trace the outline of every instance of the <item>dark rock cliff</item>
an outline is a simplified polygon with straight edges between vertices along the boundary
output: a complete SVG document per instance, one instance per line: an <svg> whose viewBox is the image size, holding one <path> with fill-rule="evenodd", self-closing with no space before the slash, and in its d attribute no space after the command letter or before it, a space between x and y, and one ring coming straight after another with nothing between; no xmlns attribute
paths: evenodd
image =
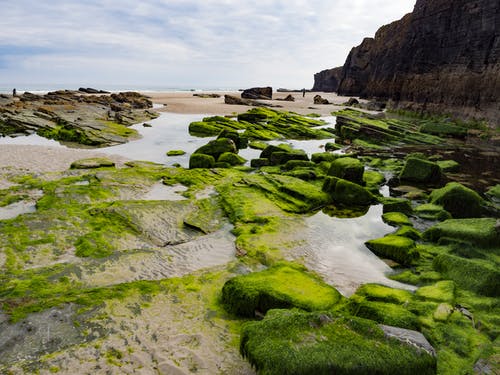
<svg viewBox="0 0 500 375"><path fill-rule="evenodd" d="M324 70L314 75L314 85L311 91L332 92L336 92L338 89L342 75L343 67L338 67L336 68Z"/></svg>
<svg viewBox="0 0 500 375"><path fill-rule="evenodd" d="M393 107L450 113L466 118L484 118L494 125L498 125L500 121L500 0L417 0L414 11L401 19L379 29L374 38L367 38L358 46L352 49L343 68L338 93L342 95L383 98L391 100Z"/></svg>

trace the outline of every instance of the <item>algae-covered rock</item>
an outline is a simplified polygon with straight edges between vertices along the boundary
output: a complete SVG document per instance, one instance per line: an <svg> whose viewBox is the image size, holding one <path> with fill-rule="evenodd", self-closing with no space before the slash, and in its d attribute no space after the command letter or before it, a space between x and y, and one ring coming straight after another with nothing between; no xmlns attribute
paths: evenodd
<svg viewBox="0 0 500 375"><path fill-rule="evenodd" d="M328 313L315 312L311 313L285 310L273 310L267 314L263 321L246 323L243 328L240 346L240 351L260 374L273 374L277 375L294 374L357 374L436 374L436 360L433 355L414 343L400 339L374 322L360 318L336 316Z"/></svg>
<svg viewBox="0 0 500 375"><path fill-rule="evenodd" d="M85 159L81 159L76 161L71 164L71 169L89 169L107 167L114 167L115 163L111 160L106 158L87 158Z"/></svg>
<svg viewBox="0 0 500 375"><path fill-rule="evenodd" d="M463 218L478 217L482 215L484 201L478 193L456 182L450 182L443 188L434 190L430 195L430 203L440 205L454 217L457 218Z"/></svg>
<svg viewBox="0 0 500 375"><path fill-rule="evenodd" d="M457 172L460 168L460 164L457 162L453 160L445 160L441 161L437 161L437 163L440 167L443 172Z"/></svg>
<svg viewBox="0 0 500 375"><path fill-rule="evenodd" d="M420 299L428 300L438 302L446 302L452 304L455 302L455 298L456 286L454 282L450 280L446 280L444 281L440 281L433 285L421 287L415 292L415 296Z"/></svg>
<svg viewBox="0 0 500 375"><path fill-rule="evenodd" d="M412 224L408 217L404 214L400 212L387 212L382 215L382 220L389 225L397 227L400 226L412 226Z"/></svg>
<svg viewBox="0 0 500 375"><path fill-rule="evenodd" d="M385 303L403 304L407 303L413 299L413 294L408 290L392 288L387 286L376 284L364 284L358 288L355 294L361 296L370 301L387 302Z"/></svg>
<svg viewBox="0 0 500 375"><path fill-rule="evenodd" d="M279 152L273 152L271 155L270 159L271 165L281 165L287 163L287 162L292 160L309 161L309 159L307 155L304 151L300 150L293 150L290 152L285 151Z"/></svg>
<svg viewBox="0 0 500 375"><path fill-rule="evenodd" d="M487 296L496 297L500 296L500 290L498 287L500 284L500 273L497 266L487 261L479 259L468 259L448 254L440 254L433 259L433 267L445 277L451 279L460 287Z"/></svg>
<svg viewBox="0 0 500 375"><path fill-rule="evenodd" d="M230 152L226 152L222 154L221 154L217 160L218 163L226 163L230 166L241 165L245 164L246 161L247 160L237 154Z"/></svg>
<svg viewBox="0 0 500 375"><path fill-rule="evenodd" d="M500 184L498 184L492 187L487 190L486 194L492 201L496 203L500 203Z"/></svg>
<svg viewBox="0 0 500 375"><path fill-rule="evenodd" d="M199 154L195 153L190 156L189 164L189 168L191 169L198 168L213 168L215 165L215 160L213 156L204 154Z"/></svg>
<svg viewBox="0 0 500 375"><path fill-rule="evenodd" d="M423 204L418 206L414 209L414 213L419 217L423 219L432 220L442 221L444 220L451 219L451 214L442 207L442 206L429 203Z"/></svg>
<svg viewBox="0 0 500 375"><path fill-rule="evenodd" d="M364 243L366 246L377 255L381 257L391 259L403 265L409 265L420 256L418 252L417 252L415 244L413 240L409 238L393 235L389 235L378 239L370 240Z"/></svg>
<svg viewBox="0 0 500 375"><path fill-rule="evenodd" d="M331 195L331 196L337 203L348 205L359 205L357 206L369 205L375 201L375 197L368 190L361 186L352 182L334 177L326 177L323 186L323 191Z"/></svg>
<svg viewBox="0 0 500 375"><path fill-rule="evenodd" d="M260 155L260 158L265 158L269 159L274 152L290 152L292 149L289 145L285 144L282 144L278 145L269 145L264 148Z"/></svg>
<svg viewBox="0 0 500 375"><path fill-rule="evenodd" d="M476 219L451 219L437 224L424 232L424 238L429 241L438 242L441 238L455 239L459 242L468 242L476 246L500 248L500 233L497 228L497 220L493 218L478 218Z"/></svg>
<svg viewBox="0 0 500 375"><path fill-rule="evenodd" d="M438 164L430 161L418 158L412 157L407 159L403 169L400 174L399 178L403 181L422 183L436 183L440 181L442 177L441 169Z"/></svg>
<svg viewBox="0 0 500 375"><path fill-rule="evenodd" d="M236 130L228 129L223 129L218 136L218 140L220 138L227 138L233 140L233 141L238 149L244 149L248 147L248 138L241 136Z"/></svg>
<svg viewBox="0 0 500 375"><path fill-rule="evenodd" d="M410 201L406 199L402 198L385 198L382 200L383 206L383 211L384 213L393 212L400 212L406 215L411 215L413 211Z"/></svg>
<svg viewBox="0 0 500 375"><path fill-rule="evenodd" d="M349 157L343 157L345 158L340 158L332 162L331 166L328 172L328 175L336 177L350 181L355 183L359 185L363 184L363 179L364 167L362 163L357 159Z"/></svg>
<svg viewBox="0 0 500 375"><path fill-rule="evenodd" d="M405 225L398 229L398 230L395 234L395 235L409 238L415 241L420 240L422 236L420 232L411 226Z"/></svg>
<svg viewBox="0 0 500 375"><path fill-rule="evenodd" d="M186 152L182 150L171 150L166 153L167 156L181 156L186 154Z"/></svg>
<svg viewBox="0 0 500 375"><path fill-rule="evenodd" d="M232 278L226 282L222 290L222 301L227 311L241 316L254 317L256 312L264 313L271 309L278 308L288 308L297 307L309 311L327 310L339 302L342 297L336 289L323 282L320 278L310 273L303 266L285 263L273 266L266 270Z"/></svg>
<svg viewBox="0 0 500 375"><path fill-rule="evenodd" d="M215 140L211 141L207 144L197 149L193 154L200 154L211 155L216 160L224 153L228 152L235 153L238 151L235 144L232 139L224 138L220 138Z"/></svg>
<svg viewBox="0 0 500 375"><path fill-rule="evenodd" d="M265 158L259 158L257 159L252 159L250 164L252 168L259 168L270 165L270 163L269 159Z"/></svg>
<svg viewBox="0 0 500 375"><path fill-rule="evenodd" d="M332 162L339 158L341 156L340 155L327 152L324 152L320 153L315 153L311 155L311 161L318 164L325 161L328 162Z"/></svg>

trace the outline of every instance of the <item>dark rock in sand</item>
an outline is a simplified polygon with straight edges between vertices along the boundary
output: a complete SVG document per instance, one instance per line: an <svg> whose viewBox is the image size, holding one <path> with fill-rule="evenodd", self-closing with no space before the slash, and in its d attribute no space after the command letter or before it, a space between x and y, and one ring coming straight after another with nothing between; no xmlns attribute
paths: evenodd
<svg viewBox="0 0 500 375"><path fill-rule="evenodd" d="M262 99L266 100L268 99L272 99L272 87L255 87L253 88L247 89L242 92L241 97L241 98L246 99Z"/></svg>
<svg viewBox="0 0 500 375"><path fill-rule="evenodd" d="M289 101L294 102L295 100L295 98L290 94L288 95L284 98L278 98L275 100L284 101Z"/></svg>
<svg viewBox="0 0 500 375"><path fill-rule="evenodd" d="M315 95L314 98L314 104L330 104L330 102L326 99L323 98L319 95Z"/></svg>
<svg viewBox="0 0 500 375"><path fill-rule="evenodd" d="M355 106L359 105L359 101L355 98L350 98L347 102L342 105L349 106Z"/></svg>
<svg viewBox="0 0 500 375"><path fill-rule="evenodd" d="M77 90L80 92L81 92L89 94L109 94L110 92L108 91L100 90L92 88L84 88L81 87Z"/></svg>
<svg viewBox="0 0 500 375"><path fill-rule="evenodd" d="M210 93L212 94L206 93L196 93L192 95L194 96L192 97L209 98L220 98L221 96L222 95L216 94Z"/></svg>

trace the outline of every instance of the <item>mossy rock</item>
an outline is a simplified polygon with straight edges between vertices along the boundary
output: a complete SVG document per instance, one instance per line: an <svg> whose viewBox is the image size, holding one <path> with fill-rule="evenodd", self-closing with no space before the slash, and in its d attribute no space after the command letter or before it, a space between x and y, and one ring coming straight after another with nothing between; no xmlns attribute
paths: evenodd
<svg viewBox="0 0 500 375"><path fill-rule="evenodd" d="M327 152L322 152L324 153L316 153L312 154L311 159L311 161L317 164L318 164L325 161L330 163L334 161L340 157L340 155Z"/></svg>
<svg viewBox="0 0 500 375"><path fill-rule="evenodd" d="M366 188L375 193L378 193L381 185L386 181L385 176L381 173L376 171L370 170L366 170L363 174L363 182L366 187Z"/></svg>
<svg viewBox="0 0 500 375"><path fill-rule="evenodd" d="M403 265L410 265L420 256L416 248L414 241L410 238L393 235L389 235L384 237L367 241L365 244L372 252L381 257L391 259Z"/></svg>
<svg viewBox="0 0 500 375"><path fill-rule="evenodd" d="M341 144L329 142L328 141L325 145L325 151L333 151L338 150L344 147L343 146L342 144Z"/></svg>
<svg viewBox="0 0 500 375"><path fill-rule="evenodd" d="M186 152L182 150L171 150L166 153L167 156L181 156L186 154Z"/></svg>
<svg viewBox="0 0 500 375"><path fill-rule="evenodd" d="M395 234L395 235L409 238L415 241L417 241L421 239L422 235L419 231L414 228L410 226L405 225L400 228L399 228Z"/></svg>
<svg viewBox="0 0 500 375"><path fill-rule="evenodd" d="M201 121L191 122L188 128L189 134L191 135L204 137L211 136L215 136L219 134L221 130L220 126L216 124L208 122Z"/></svg>
<svg viewBox="0 0 500 375"><path fill-rule="evenodd" d="M274 152L290 152L293 150L289 145L285 144L282 144L278 145L269 145L261 152L260 157L261 158L267 158L269 159Z"/></svg>
<svg viewBox="0 0 500 375"><path fill-rule="evenodd" d="M232 166L232 165L226 162L220 162L216 161L214 165L215 168L221 168L225 169L233 167Z"/></svg>
<svg viewBox="0 0 500 375"><path fill-rule="evenodd" d="M442 122L436 122L430 121L421 125L420 132L440 136L444 136L463 139L467 136L467 129L462 127L457 126L453 124L450 124Z"/></svg>
<svg viewBox="0 0 500 375"><path fill-rule="evenodd" d="M430 195L430 203L440 205L455 218L463 218L480 217L484 211L482 206L485 202L478 193L456 182L452 182L440 189L433 190Z"/></svg>
<svg viewBox="0 0 500 375"><path fill-rule="evenodd" d="M397 304L401 305L413 300L413 295L410 291L402 289L398 289L378 284L364 284L358 288L355 294L361 296L370 301L374 301Z"/></svg>
<svg viewBox="0 0 500 375"><path fill-rule="evenodd" d="M81 159L73 162L70 167L72 169L90 169L106 167L114 167L115 163L111 160L106 158L87 158L85 159Z"/></svg>
<svg viewBox="0 0 500 375"><path fill-rule="evenodd" d="M440 167L443 172L457 172L460 168L460 164L457 162L453 160L445 160L441 161L437 161L437 163Z"/></svg>
<svg viewBox="0 0 500 375"><path fill-rule="evenodd" d="M336 177L353 182L359 185L363 184L363 179L364 167L360 160L354 158L348 157L343 157L345 158L340 158L333 161L327 175Z"/></svg>
<svg viewBox="0 0 500 375"><path fill-rule="evenodd" d="M450 304L454 304L456 296L456 287L455 282L449 280L443 280L445 281L440 281L433 285L421 287L415 292L415 296L420 299L433 301L436 302L446 302Z"/></svg>
<svg viewBox="0 0 500 375"><path fill-rule="evenodd" d="M350 312L355 316L371 320L383 324L408 329L415 330L419 329L420 326L418 317L403 306L397 304L381 302L376 302L368 301L361 297L354 295L349 300L348 307Z"/></svg>
<svg viewBox="0 0 500 375"><path fill-rule="evenodd" d="M432 317L435 321L440 322L446 322L452 313L454 309L453 306L447 303L440 303L434 312Z"/></svg>
<svg viewBox="0 0 500 375"><path fill-rule="evenodd" d="M498 287L500 284L500 272L497 266L488 261L476 259L468 259L448 254L440 254L433 259L433 267L445 277L454 281L460 287L464 289L473 291L482 295L494 297L500 296L500 290Z"/></svg>
<svg viewBox="0 0 500 375"><path fill-rule="evenodd" d="M279 117L279 113L273 110L265 108L254 108L244 113L237 115L238 121L243 121L255 124L268 121L273 120Z"/></svg>
<svg viewBox="0 0 500 375"><path fill-rule="evenodd" d="M264 150L268 145L267 143L260 141L252 141L249 143L249 147L253 149L262 150Z"/></svg>
<svg viewBox="0 0 500 375"><path fill-rule="evenodd" d="M190 156L189 164L189 168L191 169L198 168L213 168L215 165L215 160L213 156L204 154L199 154L195 153Z"/></svg>
<svg viewBox="0 0 500 375"><path fill-rule="evenodd" d="M408 226L412 226L412 224L408 217L404 214L400 212L387 212L382 215L382 220L387 224L395 227Z"/></svg>
<svg viewBox="0 0 500 375"><path fill-rule="evenodd" d="M445 221L443 220L451 219L451 214L442 207L442 206L429 203L417 206L414 210L415 215L423 219L430 220Z"/></svg>
<svg viewBox="0 0 500 375"><path fill-rule="evenodd" d="M500 203L500 184L498 184L494 186L489 188L485 194L487 194L485 195L491 199L489 200L491 200L496 203Z"/></svg>
<svg viewBox="0 0 500 375"><path fill-rule="evenodd" d="M327 313L316 312L310 313L291 310L272 310L266 316L261 322L249 322L243 326L240 347L241 354L246 357L259 374L283 375L288 374L308 374L323 375L336 374L357 375L380 374L436 374L436 358L415 346L387 336L377 323L362 318L337 316Z"/></svg>
<svg viewBox="0 0 500 375"><path fill-rule="evenodd" d="M497 229L497 219L491 218L479 218L475 219L453 219L447 220L432 227L424 232L424 239L435 242L437 242L442 238L454 238L461 242L468 242L476 246L479 246L493 248L500 248L500 233Z"/></svg>
<svg viewBox="0 0 500 375"><path fill-rule="evenodd" d="M304 160L291 160L287 162L282 166L282 170L288 171L292 170L296 168L315 168L316 164L310 161Z"/></svg>
<svg viewBox="0 0 500 375"><path fill-rule="evenodd" d="M193 154L203 154L212 156L216 160L224 153L229 152L237 154L237 149L235 144L232 139L224 138L220 138L215 140L211 141L207 144L197 149Z"/></svg>
<svg viewBox="0 0 500 375"><path fill-rule="evenodd" d="M222 154L221 154L217 160L218 163L226 163L230 165L230 166L241 165L245 164L246 161L247 160L237 154L231 152L227 152Z"/></svg>
<svg viewBox="0 0 500 375"><path fill-rule="evenodd" d="M285 151L283 151L273 152L270 157L271 166L272 165L280 165L285 164L290 161L292 160L301 161L309 161L309 159L307 155L304 151L300 150L293 150L289 152Z"/></svg>
<svg viewBox="0 0 500 375"><path fill-rule="evenodd" d="M256 159L252 159L250 164L252 168L260 168L266 166L270 166L270 162L269 159L265 158L260 158Z"/></svg>
<svg viewBox="0 0 500 375"><path fill-rule="evenodd" d="M217 138L219 139L222 138L227 138L233 140L233 141L238 149L244 149L248 147L248 138L240 135L236 130L229 129L225 129L220 132L220 133Z"/></svg>
<svg viewBox="0 0 500 375"><path fill-rule="evenodd" d="M279 308L290 308L295 307L310 311L327 310L336 305L342 298L339 292L334 288L325 283L318 277L310 273L303 267L299 265L286 263L278 264L263 271L235 277L227 281L222 290L222 302L226 310L240 316L254 317L256 312L265 313L270 309Z"/></svg>
<svg viewBox="0 0 500 375"><path fill-rule="evenodd" d="M441 169L438 164L430 161L418 158L412 157L407 159L402 171L399 176L402 181L414 182L419 183L437 183L441 180L442 176Z"/></svg>
<svg viewBox="0 0 500 375"><path fill-rule="evenodd" d="M402 198L385 198L382 200L383 206L383 212L385 213L394 212L398 212L402 213L406 215L411 215L413 211L411 203L409 200Z"/></svg>
<svg viewBox="0 0 500 375"><path fill-rule="evenodd" d="M369 205L376 201L376 200L373 194L363 187L352 182L334 177L326 177L323 186L323 190L331 196L335 202L346 205L363 206Z"/></svg>

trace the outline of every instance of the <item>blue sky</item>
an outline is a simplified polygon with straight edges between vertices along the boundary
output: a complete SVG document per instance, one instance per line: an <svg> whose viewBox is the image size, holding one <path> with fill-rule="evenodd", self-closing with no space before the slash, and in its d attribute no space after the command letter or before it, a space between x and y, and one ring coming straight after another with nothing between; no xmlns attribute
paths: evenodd
<svg viewBox="0 0 500 375"><path fill-rule="evenodd" d="M312 87L314 72L343 64L350 49L361 42L364 37L373 36L378 27L398 19L412 10L415 0L237 0L53 0L49 1L19 0L0 0L0 30L0 86L22 86L39 85L96 86L117 85L197 88L226 87L234 88L261 85L292 88Z"/></svg>

